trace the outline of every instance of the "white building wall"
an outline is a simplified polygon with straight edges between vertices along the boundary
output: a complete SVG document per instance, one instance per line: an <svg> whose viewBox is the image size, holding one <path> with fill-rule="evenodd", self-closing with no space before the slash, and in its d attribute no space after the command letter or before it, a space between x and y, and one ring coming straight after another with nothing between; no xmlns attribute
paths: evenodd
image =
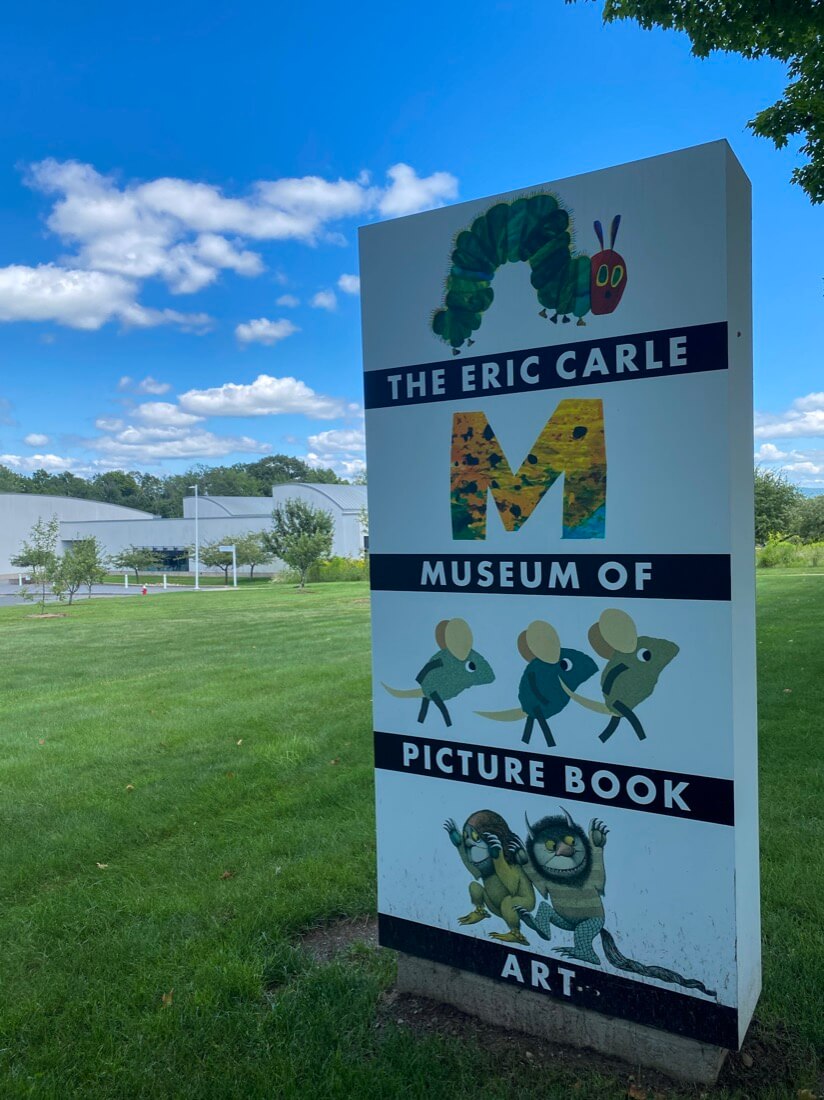
<svg viewBox="0 0 824 1100"><path fill-rule="evenodd" d="M19 571L9 560L20 551L23 541L27 539L34 524L41 520L49 520L54 514L62 521L113 521L136 520L144 523L151 520L150 514L142 511L101 502L47 495L9 493L5 494L0 493L0 575L16 576Z"/></svg>

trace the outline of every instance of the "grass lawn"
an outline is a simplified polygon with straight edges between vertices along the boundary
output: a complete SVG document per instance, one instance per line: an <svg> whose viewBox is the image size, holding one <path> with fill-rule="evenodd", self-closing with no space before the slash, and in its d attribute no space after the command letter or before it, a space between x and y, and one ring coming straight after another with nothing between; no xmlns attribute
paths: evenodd
<svg viewBox="0 0 824 1100"><path fill-rule="evenodd" d="M371 1098L509 1100L625 1097L628 1080L570 1063L531 1065L515 1045L510 1054L459 1038L417 1035L401 1024L375 1028L376 1003L392 980L392 956L363 947L321 966L300 947L300 933L337 917L367 915L375 908L367 588L354 583L316 585L305 592L272 584L231 592L139 599L79 601L60 618L36 618L31 605L0 609L2 875L0 1004L0 1097ZM765 989L759 1010L762 1037L776 1066L754 1065L752 1086L709 1093L785 1100L802 1087L820 1089L815 1051L824 1048L824 904L821 621L824 616L824 580L769 571L759 573Z"/></svg>

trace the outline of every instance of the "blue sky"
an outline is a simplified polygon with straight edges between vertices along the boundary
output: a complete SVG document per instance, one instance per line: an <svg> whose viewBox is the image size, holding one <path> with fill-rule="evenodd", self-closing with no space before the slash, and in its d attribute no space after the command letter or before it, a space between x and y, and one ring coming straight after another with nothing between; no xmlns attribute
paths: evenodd
<svg viewBox="0 0 824 1100"><path fill-rule="evenodd" d="M599 4L561 2L272 5L236 3L59 4L48 1L4 12L4 57L0 78L0 461L19 470L181 469L195 462L231 463L282 450L354 475L363 465L356 228L365 221L508 190L726 136L753 182L756 430L759 457L805 485L824 487L823 216L789 180L796 157L748 134L745 122L779 95L785 80L781 65L721 56L698 62L681 35L600 23Z"/></svg>

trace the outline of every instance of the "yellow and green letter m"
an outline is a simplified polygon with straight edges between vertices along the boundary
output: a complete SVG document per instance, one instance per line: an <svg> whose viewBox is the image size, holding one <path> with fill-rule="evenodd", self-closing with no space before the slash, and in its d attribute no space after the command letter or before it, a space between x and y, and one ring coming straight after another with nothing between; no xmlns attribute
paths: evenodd
<svg viewBox="0 0 824 1100"><path fill-rule="evenodd" d="M479 411L455 413L453 419L451 453L451 512L453 539L485 539L488 501L491 495L505 529L511 532L519 530L557 479L564 474L562 534L564 538L603 538L605 533L607 471L602 400L568 399L560 402L516 472L511 467L485 414Z"/></svg>

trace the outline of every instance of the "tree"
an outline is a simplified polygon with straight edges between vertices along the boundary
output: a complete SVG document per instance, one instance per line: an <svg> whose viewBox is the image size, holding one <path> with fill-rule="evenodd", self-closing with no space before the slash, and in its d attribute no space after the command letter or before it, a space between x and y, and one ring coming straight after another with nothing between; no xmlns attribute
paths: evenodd
<svg viewBox="0 0 824 1100"><path fill-rule="evenodd" d="M57 550L60 522L55 513L48 521L41 517L31 529L28 540L24 541L20 551L10 559L12 565L23 568L31 572L36 586L40 588L40 602L41 610L45 609L46 589L56 578L59 560Z"/></svg>
<svg viewBox="0 0 824 1100"><path fill-rule="evenodd" d="M136 581L139 581L140 571L156 567L158 563L158 558L154 551L147 547L142 547L131 545L112 557L111 561L114 566L119 569L134 570Z"/></svg>
<svg viewBox="0 0 824 1100"><path fill-rule="evenodd" d="M108 561L103 544L95 536L90 536L74 543L65 554L64 558L72 553L77 563L77 567L81 580L81 584L87 587L88 593L88 598L91 598L93 585L102 583L106 579Z"/></svg>
<svg viewBox="0 0 824 1100"><path fill-rule="evenodd" d="M255 567L271 560L272 555L265 542L265 531L249 532L234 539L238 565L249 566L250 570L250 579L253 579Z"/></svg>
<svg viewBox="0 0 824 1100"><path fill-rule="evenodd" d="M289 498L273 511L272 528L264 534L264 543L271 556L280 558L300 575L300 588L305 587L306 576L311 566L331 553L334 528L334 521L331 513L298 499Z"/></svg>
<svg viewBox="0 0 824 1100"><path fill-rule="evenodd" d="M223 538L213 542L205 543L200 546L199 558L202 565L213 568L223 569L225 581L228 585L228 576L229 570L232 566L232 551L223 551L218 548L222 545L228 545L232 542L231 538Z"/></svg>
<svg viewBox="0 0 824 1100"><path fill-rule="evenodd" d="M797 513L804 495L779 471L755 468L755 538L757 544L763 545L771 535L789 536L793 532Z"/></svg>
<svg viewBox="0 0 824 1100"><path fill-rule="evenodd" d="M804 499L799 505L796 516L796 530L803 542L815 542L824 541L824 493Z"/></svg>
<svg viewBox="0 0 824 1100"><path fill-rule="evenodd" d="M719 0L604 0L604 22L633 19L645 29L659 27L684 31L691 40L693 55L703 59L715 51L736 52L749 59L770 57L787 64L790 80L781 98L774 104L760 111L747 125L756 135L771 139L778 149L785 147L791 137L799 135L803 138L800 151L808 161L792 173L793 181L801 186L815 204L824 201L824 7L819 0Z"/></svg>

